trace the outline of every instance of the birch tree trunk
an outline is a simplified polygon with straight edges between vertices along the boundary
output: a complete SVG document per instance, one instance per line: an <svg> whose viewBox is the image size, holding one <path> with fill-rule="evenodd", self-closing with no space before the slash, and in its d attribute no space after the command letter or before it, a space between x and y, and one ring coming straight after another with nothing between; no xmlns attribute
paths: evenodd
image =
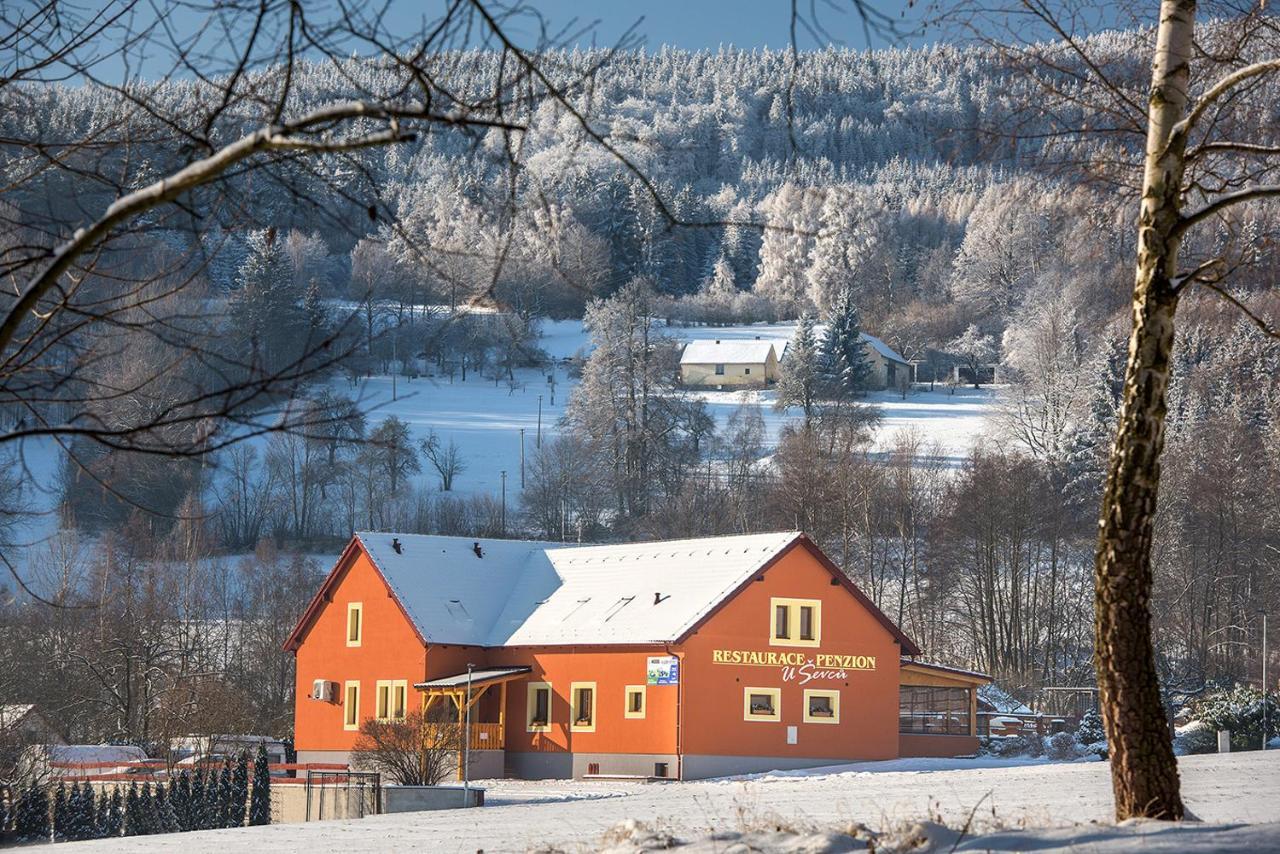
<svg viewBox="0 0 1280 854"><path fill-rule="evenodd" d="M1109 750L1117 821L1137 816L1176 820L1184 815L1177 768L1157 677L1151 631L1152 539L1165 431L1166 402L1178 291L1175 282L1186 136L1173 132L1186 111L1195 8L1195 0L1162 0L1148 112L1148 127L1133 301L1133 321L1121 411L1100 514L1100 529L1095 565L1095 659Z"/></svg>

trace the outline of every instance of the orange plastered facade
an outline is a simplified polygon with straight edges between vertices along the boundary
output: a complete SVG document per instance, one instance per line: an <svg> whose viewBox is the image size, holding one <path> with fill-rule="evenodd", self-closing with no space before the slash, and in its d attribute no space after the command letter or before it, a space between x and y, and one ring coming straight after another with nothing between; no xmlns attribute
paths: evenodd
<svg viewBox="0 0 1280 854"><path fill-rule="evenodd" d="M679 638L665 644L487 647L427 644L357 541L350 545L290 642L297 655L296 745L300 751L350 751L358 733L344 725L344 692L333 703L309 699L313 680L360 683L359 720L375 716L375 687L380 680L406 680L411 709L422 705L414 683L465 673L468 667L529 666L530 672L485 693L472 709L472 720L492 725L502 719L506 754L793 757L799 760L885 759L899 756L898 709L902 644L911 644L849 584L805 537L782 550L736 590L731 590ZM780 603L808 609L810 639L777 639L776 610ZM529 683L550 683L550 722L534 732L529 725ZM590 728L575 728L571 723L573 683L583 683L594 692L595 707ZM650 656L675 656L681 664L678 685L646 684ZM749 714L750 688L776 698L776 714L766 720ZM358 647L348 644L348 606L355 601L362 607L362 635ZM626 714L627 689L643 687L644 714ZM819 702L817 718L807 691L835 695Z"/></svg>

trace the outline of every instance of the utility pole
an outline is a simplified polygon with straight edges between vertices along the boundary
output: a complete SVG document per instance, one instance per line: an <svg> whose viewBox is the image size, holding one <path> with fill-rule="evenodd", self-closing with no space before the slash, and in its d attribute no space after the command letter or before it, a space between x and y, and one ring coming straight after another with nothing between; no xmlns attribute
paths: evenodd
<svg viewBox="0 0 1280 854"><path fill-rule="evenodd" d="M542 405L543 395L539 394L538 397L538 415L537 420L536 447L540 449L541 445L541 431Z"/></svg>
<svg viewBox="0 0 1280 854"><path fill-rule="evenodd" d="M392 398L393 402L397 400L396 393L396 371L397 347L398 329L398 325L392 336L393 354L391 369L392 387Z"/></svg>
<svg viewBox="0 0 1280 854"><path fill-rule="evenodd" d="M525 489L525 428L520 428L520 487L522 491Z"/></svg>
<svg viewBox="0 0 1280 854"><path fill-rule="evenodd" d="M506 497L506 482L507 474L506 470L501 470L501 508L500 525L502 536L505 536L505 519Z"/></svg>
<svg viewBox="0 0 1280 854"><path fill-rule="evenodd" d="M463 807L469 807L469 763L470 741L471 708L472 676L475 665L468 662L467 669L467 681L465 717L465 723L463 736L464 740L464 761L463 765L464 787Z"/></svg>
<svg viewBox="0 0 1280 854"><path fill-rule="evenodd" d="M1267 677L1267 658L1268 654L1267 635L1267 625L1268 615L1266 611L1259 611L1262 618L1262 693L1263 724L1262 749L1266 750L1268 746L1269 727Z"/></svg>

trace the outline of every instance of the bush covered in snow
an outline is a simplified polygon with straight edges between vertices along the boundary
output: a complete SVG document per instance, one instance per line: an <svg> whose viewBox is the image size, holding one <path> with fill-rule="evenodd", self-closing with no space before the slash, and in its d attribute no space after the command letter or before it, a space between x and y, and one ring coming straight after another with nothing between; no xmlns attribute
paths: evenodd
<svg viewBox="0 0 1280 854"><path fill-rule="evenodd" d="M1108 758L1108 746L1102 719L1100 713L1095 710L1089 710L1082 716L1075 734L1075 738L1081 755L1095 755L1104 760Z"/></svg>
<svg viewBox="0 0 1280 854"><path fill-rule="evenodd" d="M1079 758L1082 753L1082 749L1074 734L1066 732L1058 732L1047 738L1044 745L1045 755L1050 759L1057 761L1067 761Z"/></svg>
<svg viewBox="0 0 1280 854"><path fill-rule="evenodd" d="M1274 694L1264 697L1262 690L1249 686L1240 686L1233 689L1212 694L1197 699L1191 706L1193 719L1204 723L1215 737L1213 749L1216 749L1216 731L1225 729L1231 731L1231 746L1233 750L1261 750L1263 739L1264 701L1269 721L1269 737L1277 733L1280 715L1280 707Z"/></svg>
<svg viewBox="0 0 1280 854"><path fill-rule="evenodd" d="M1041 736L1034 734L1023 734L1025 735L998 737L989 737L983 745L983 752L989 755L1005 758L1024 756L1035 757L1042 757L1045 753L1045 741Z"/></svg>
<svg viewBox="0 0 1280 854"><path fill-rule="evenodd" d="M1174 750L1176 754L1181 755L1212 753L1217 751L1216 730L1201 721L1195 720L1177 730L1177 734L1174 740Z"/></svg>

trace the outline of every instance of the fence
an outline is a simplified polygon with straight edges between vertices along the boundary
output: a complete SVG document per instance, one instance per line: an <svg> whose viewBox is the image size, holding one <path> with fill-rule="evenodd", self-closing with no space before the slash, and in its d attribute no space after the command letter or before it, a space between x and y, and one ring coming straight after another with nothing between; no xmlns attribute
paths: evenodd
<svg viewBox="0 0 1280 854"><path fill-rule="evenodd" d="M380 774L376 772L321 770L308 769L305 773L305 802L304 811L300 819L292 817L287 805L282 809L282 822L361 818L367 815L382 813Z"/></svg>

